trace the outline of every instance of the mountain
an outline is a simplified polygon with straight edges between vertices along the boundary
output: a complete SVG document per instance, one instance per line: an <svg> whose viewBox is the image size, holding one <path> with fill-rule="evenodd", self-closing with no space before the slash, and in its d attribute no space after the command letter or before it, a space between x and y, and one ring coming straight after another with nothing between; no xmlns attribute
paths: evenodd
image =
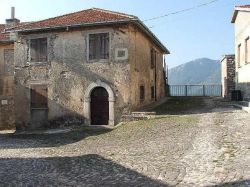
<svg viewBox="0 0 250 187"><path fill-rule="evenodd" d="M181 65L173 68L169 70L169 75L168 73L169 80L169 84L172 85L180 85L201 84L221 84L221 66L220 61L216 60L212 60L207 58L201 58Z"/></svg>

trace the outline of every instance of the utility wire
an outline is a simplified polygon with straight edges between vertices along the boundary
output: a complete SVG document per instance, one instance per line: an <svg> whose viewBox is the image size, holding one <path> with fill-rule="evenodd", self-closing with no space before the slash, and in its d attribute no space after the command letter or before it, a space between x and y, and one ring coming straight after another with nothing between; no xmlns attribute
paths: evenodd
<svg viewBox="0 0 250 187"><path fill-rule="evenodd" d="M211 0L211 1L204 3L188 8L173 12L160 16L155 17L148 19L142 21L145 22L159 19L170 16L171 15L175 15L181 13L190 11L204 6L207 6L214 3L218 2L220 0Z"/></svg>

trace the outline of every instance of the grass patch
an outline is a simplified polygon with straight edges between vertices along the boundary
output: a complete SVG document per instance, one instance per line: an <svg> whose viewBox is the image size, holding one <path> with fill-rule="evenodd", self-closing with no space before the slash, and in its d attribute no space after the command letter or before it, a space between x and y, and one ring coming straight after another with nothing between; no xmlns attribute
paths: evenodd
<svg viewBox="0 0 250 187"><path fill-rule="evenodd" d="M202 108L206 106L206 105L203 98L195 97L171 97L170 99L163 104L151 110L151 111L155 111L157 115L161 115L172 114L170 115L177 114L182 114L192 110L197 110Z"/></svg>

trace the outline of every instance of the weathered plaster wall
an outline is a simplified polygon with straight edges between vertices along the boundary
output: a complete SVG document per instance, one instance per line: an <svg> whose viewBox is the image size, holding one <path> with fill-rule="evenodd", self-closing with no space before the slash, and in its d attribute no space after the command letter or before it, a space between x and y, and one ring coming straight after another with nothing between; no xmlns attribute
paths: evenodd
<svg viewBox="0 0 250 187"><path fill-rule="evenodd" d="M16 115L19 126L27 126L31 119L30 108L30 85L35 84L43 84L48 85L48 117L50 121L58 120L64 116L77 116L84 119L84 96L86 88L92 83L100 80L108 84L114 92L116 97L115 106L115 118L116 124L124 112L128 111L130 95L129 87L130 79L129 71L130 67L128 59L120 61L115 60L114 52L116 47L124 48L128 48L129 44L129 38L124 32L127 28L123 28L104 28L98 29L77 31L23 35L19 35L20 42L16 43L15 47L16 67L16 86L15 84ZM88 34L97 32L110 32L111 50L110 59L103 61L88 61L87 54L87 50ZM48 63L33 64L29 63L29 38L48 37L48 41L49 45L48 50ZM123 29L122 33L119 29Z"/></svg>
<svg viewBox="0 0 250 187"><path fill-rule="evenodd" d="M6 57L4 54L4 50L13 49L15 45L0 45L0 129L12 129L15 127L14 108L13 90L14 78L14 72L13 68L14 64L14 59L12 55L12 53L6 53ZM4 62L5 58L8 58L7 64L5 61L5 65L4 67Z"/></svg>
<svg viewBox="0 0 250 187"><path fill-rule="evenodd" d="M250 97L250 91L249 87L250 79L250 46L247 47L249 47L248 51L248 56L249 62L245 62L245 41L249 36L250 38L250 14L249 12L239 11L237 18L235 22L235 38L236 64L237 79L238 81L237 85L237 89L241 89L244 97ZM240 63L239 61L238 46L241 44L241 45Z"/></svg>
<svg viewBox="0 0 250 187"><path fill-rule="evenodd" d="M107 27L77 30L62 31L36 34L19 34L19 38L15 45L15 65L16 69L15 94L15 110L18 128L37 128L40 126L31 125L30 98L30 86L33 84L40 84L47 85L48 89L48 119L51 125L60 121L65 121L67 115L67 119L77 119L73 123L86 121L86 105L84 96L87 88L90 84L100 81L110 86L115 96L114 108L115 110L114 115L115 125L119 122L122 115L130 113L134 109L150 104L155 101L151 97L151 86L155 86L155 70L151 68L151 56L150 51L152 47L157 51L156 74L157 101L165 97L165 88L163 74L163 53L142 33L132 26L126 25L121 25L118 27ZM96 33L104 33L108 32L110 37L110 58L106 60L92 61L88 60L88 40L89 34ZM48 63L29 63L29 39L48 37ZM145 100L141 103L140 98L139 87L142 83L145 87ZM122 49L129 52L125 56L125 58L119 59L116 56L117 49Z"/></svg>
<svg viewBox="0 0 250 187"><path fill-rule="evenodd" d="M163 52L146 36L139 30L131 26L130 33L130 41L131 39L130 48L130 59L131 69L130 67L131 75L131 99L132 109L136 109L155 102L155 100L151 98L151 86L156 87L156 99L159 100L165 97L165 85L163 73ZM157 52L156 63L156 67L151 69L151 51L152 47ZM142 102L140 99L140 90L139 88L142 84L145 88L145 98ZM154 78L156 73L156 79Z"/></svg>

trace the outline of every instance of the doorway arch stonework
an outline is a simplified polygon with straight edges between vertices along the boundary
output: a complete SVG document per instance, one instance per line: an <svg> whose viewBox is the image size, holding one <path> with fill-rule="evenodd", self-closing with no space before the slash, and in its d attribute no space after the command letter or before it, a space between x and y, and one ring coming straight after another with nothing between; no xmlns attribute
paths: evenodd
<svg viewBox="0 0 250 187"><path fill-rule="evenodd" d="M99 80L95 82L90 84L87 88L84 95L84 108L85 124L90 125L91 125L91 110L90 106L91 98L91 93L95 87L101 87L105 88L108 93L109 97L108 99L109 103L109 121L108 125L114 126L115 125L114 118L114 108L115 96L113 91L109 85Z"/></svg>

